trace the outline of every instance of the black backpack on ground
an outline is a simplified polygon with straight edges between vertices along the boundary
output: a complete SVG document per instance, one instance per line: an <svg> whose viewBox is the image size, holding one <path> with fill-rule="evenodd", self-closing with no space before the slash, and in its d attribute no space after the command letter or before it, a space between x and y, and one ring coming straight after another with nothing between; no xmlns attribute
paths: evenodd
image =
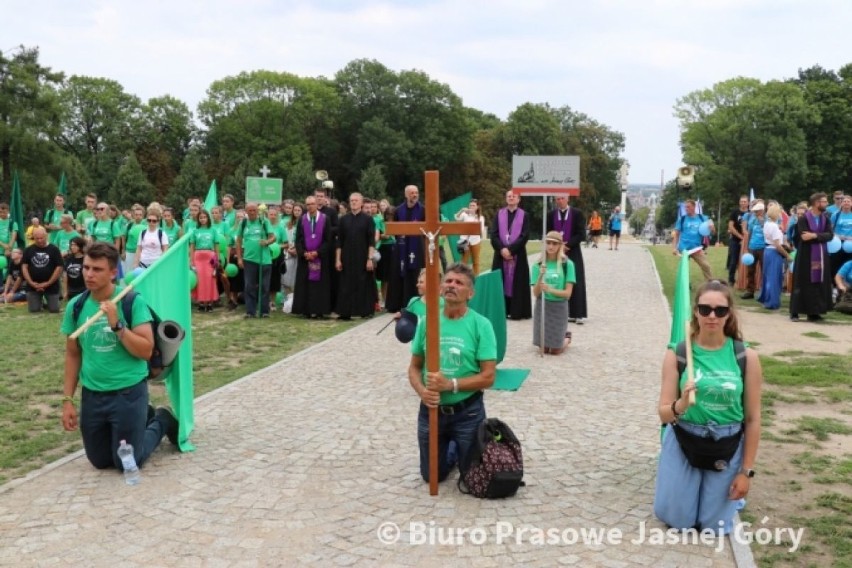
<svg viewBox="0 0 852 568"><path fill-rule="evenodd" d="M159 337L157 330L162 320L158 316L153 309L147 306L152 318L151 322L154 339L154 346L151 357L148 361L148 379L157 378L164 371L161 347L158 343ZM121 300L121 307L124 319L128 328L132 328L132 309L134 300L139 294L131 289ZM83 307L90 295L90 291L86 289L74 299L74 304L72 308L72 317L75 325L79 326L79 318Z"/></svg>
<svg viewBox="0 0 852 568"><path fill-rule="evenodd" d="M514 496L519 487L523 486L523 460L520 442L508 425L496 418L482 420L478 428L476 437L468 455L468 463L459 464L461 472L458 483L459 490L463 493L472 495L476 497L494 499Z"/></svg>

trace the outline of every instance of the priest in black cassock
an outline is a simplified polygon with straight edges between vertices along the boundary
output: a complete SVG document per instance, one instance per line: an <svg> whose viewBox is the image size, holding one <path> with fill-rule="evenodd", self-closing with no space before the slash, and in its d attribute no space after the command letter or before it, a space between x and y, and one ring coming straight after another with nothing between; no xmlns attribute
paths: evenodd
<svg viewBox="0 0 852 568"><path fill-rule="evenodd" d="M319 187L314 190L314 196L317 201L317 210L326 216L330 225L330 239L331 247L329 253L329 262L334 264L334 251L336 244L338 230L339 218L337 207L331 207L328 190L323 187ZM333 270L331 276L331 305L333 309L337 305L336 301L339 284L337 271Z"/></svg>
<svg viewBox="0 0 852 568"><path fill-rule="evenodd" d="M530 272L527 258L526 245L529 238L529 216L519 207L520 197L510 189L506 194L507 206L499 210L490 232L489 236L494 252L492 270L503 270L504 294L507 318L515 319L529 319L532 315L530 283Z"/></svg>
<svg viewBox="0 0 852 568"><path fill-rule="evenodd" d="M576 280L569 303L569 317L577 323L582 324L584 319L588 317L585 275L584 264L581 246L586 236L586 227L585 216L581 210L570 206L567 196L557 196L556 201L556 208L548 214L546 225L548 231L561 232L564 242L566 256L573 262L575 268Z"/></svg>
<svg viewBox="0 0 852 568"><path fill-rule="evenodd" d="M417 236L397 236L397 243L395 248L385 307L389 313L399 312L403 307L407 306L411 298L418 295L416 285L420 272L425 266L424 262L425 258L423 237ZM396 208L393 220L397 222L425 221L425 209L419 201L419 191L416 185L410 185L405 187L405 201Z"/></svg>
<svg viewBox="0 0 852 568"><path fill-rule="evenodd" d="M372 216L363 211L363 196L357 192L351 194L349 198L350 211L340 219L338 225L335 268L338 272L337 314L341 320L350 320L352 316L372 317L377 297L377 292L374 274L373 256L375 251L375 224Z"/></svg>
<svg viewBox="0 0 852 568"><path fill-rule="evenodd" d="M809 208L804 215L798 217L795 237L796 257L794 263L793 285L790 300L790 320L799 321L799 315L807 315L808 321L819 321L832 306L832 284L830 263L827 242L833 239L834 234L831 222L825 212L828 205L828 196L822 192L811 195L809 202Z"/></svg>
<svg viewBox="0 0 852 568"><path fill-rule="evenodd" d="M326 215L318 211L316 197L310 196L305 200L306 211L300 218L296 225L295 246L297 253L297 264L292 312L307 318L323 317L331 312L331 276L334 271L331 254L333 245L331 238L331 223Z"/></svg>

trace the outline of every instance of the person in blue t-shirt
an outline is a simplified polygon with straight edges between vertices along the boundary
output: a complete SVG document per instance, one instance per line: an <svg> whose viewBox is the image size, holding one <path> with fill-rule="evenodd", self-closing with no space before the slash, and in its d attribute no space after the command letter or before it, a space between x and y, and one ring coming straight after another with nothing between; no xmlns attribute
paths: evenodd
<svg viewBox="0 0 852 568"><path fill-rule="evenodd" d="M826 212L829 216L833 216L835 213L841 209L842 202L844 195L843 191L838 190L833 192L833 203L827 207Z"/></svg>
<svg viewBox="0 0 852 568"><path fill-rule="evenodd" d="M844 195L839 209L829 216L835 236L839 238L842 244L848 242L852 243L852 196ZM842 247L840 250L830 255L832 275L835 276L843 265L852 259L852 252L848 252Z"/></svg>
<svg viewBox="0 0 852 568"><path fill-rule="evenodd" d="M609 250L613 250L613 242L615 246L614 250L618 250L618 246L622 227L622 220L620 206L616 206L613 210L608 222L608 227L610 239L610 245Z"/></svg>
<svg viewBox="0 0 852 568"><path fill-rule="evenodd" d="M700 225L706 221L709 225L711 234L715 233L715 227L712 221L696 211L696 202L691 199L685 201L686 215L680 217L676 223L673 233L673 254L680 255L684 252L699 249L689 255L698 264L706 280L713 280L712 271L703 248L703 237L699 231Z"/></svg>
<svg viewBox="0 0 852 568"><path fill-rule="evenodd" d="M762 200L755 200L751 208L751 214L744 220L745 230L747 232L748 242L747 248L754 258L754 262L747 267L747 275L746 292L740 297L743 299L753 299L755 294L756 286L756 272L758 266L762 266L764 250L766 246L763 229L766 220L765 215L765 206Z"/></svg>
<svg viewBox="0 0 852 568"><path fill-rule="evenodd" d="M842 265L835 277L835 284L841 294L847 292L852 286L852 261L848 261Z"/></svg>

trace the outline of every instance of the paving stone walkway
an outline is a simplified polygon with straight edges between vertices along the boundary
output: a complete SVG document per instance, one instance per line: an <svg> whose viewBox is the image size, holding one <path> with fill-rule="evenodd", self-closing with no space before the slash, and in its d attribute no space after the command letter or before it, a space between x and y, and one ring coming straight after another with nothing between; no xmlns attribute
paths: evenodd
<svg viewBox="0 0 852 568"><path fill-rule="evenodd" d="M177 454L166 441L143 469L141 485L127 488L116 471L97 471L78 453L0 489L0 565L19 566L333 566L431 566L564 565L618 567L647 566L733 567L729 542L718 552L714 545L637 543L643 530L661 529L651 510L658 443L657 401L660 363L669 330L669 318L649 253L637 245L623 244L621 250L585 249L591 319L584 326L572 326L574 343L566 355L540 358L531 345L531 322L509 322L509 346L504 366L532 368L530 378L519 392L488 392L486 411L510 424L523 442L527 484L513 500L480 500L459 494L453 479L442 484L439 497L432 497L419 477L415 429L418 400L406 381L407 347L396 343L391 329L376 337L388 316L371 321L199 399L194 453ZM603 544L583 543L591 530L603 536Z"/></svg>

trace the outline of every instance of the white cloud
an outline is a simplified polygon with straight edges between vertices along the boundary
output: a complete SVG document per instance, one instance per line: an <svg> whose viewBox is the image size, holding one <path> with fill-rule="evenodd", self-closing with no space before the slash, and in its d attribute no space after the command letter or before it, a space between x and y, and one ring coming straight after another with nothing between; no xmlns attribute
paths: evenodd
<svg viewBox="0 0 852 568"><path fill-rule="evenodd" d="M109 77L118 81L129 91L145 99L169 93L195 107L213 81L242 71L272 69L307 76L331 76L355 58L376 59L395 70L416 68L449 85L468 105L504 117L523 102L548 102L554 106L568 105L626 134L632 181L658 182L660 168L672 171L679 163L678 126L671 112L676 98L734 76L750 76L765 80L793 77L798 69L817 64L833 70L849 62L848 25L852 18L852 5L844 0L674 0L571 2L552 0L442 0L366 1L346 0L148 1L139 3L93 0L30 2L0 0L4 23L4 50L18 44L41 46L43 64L67 73Z"/></svg>

